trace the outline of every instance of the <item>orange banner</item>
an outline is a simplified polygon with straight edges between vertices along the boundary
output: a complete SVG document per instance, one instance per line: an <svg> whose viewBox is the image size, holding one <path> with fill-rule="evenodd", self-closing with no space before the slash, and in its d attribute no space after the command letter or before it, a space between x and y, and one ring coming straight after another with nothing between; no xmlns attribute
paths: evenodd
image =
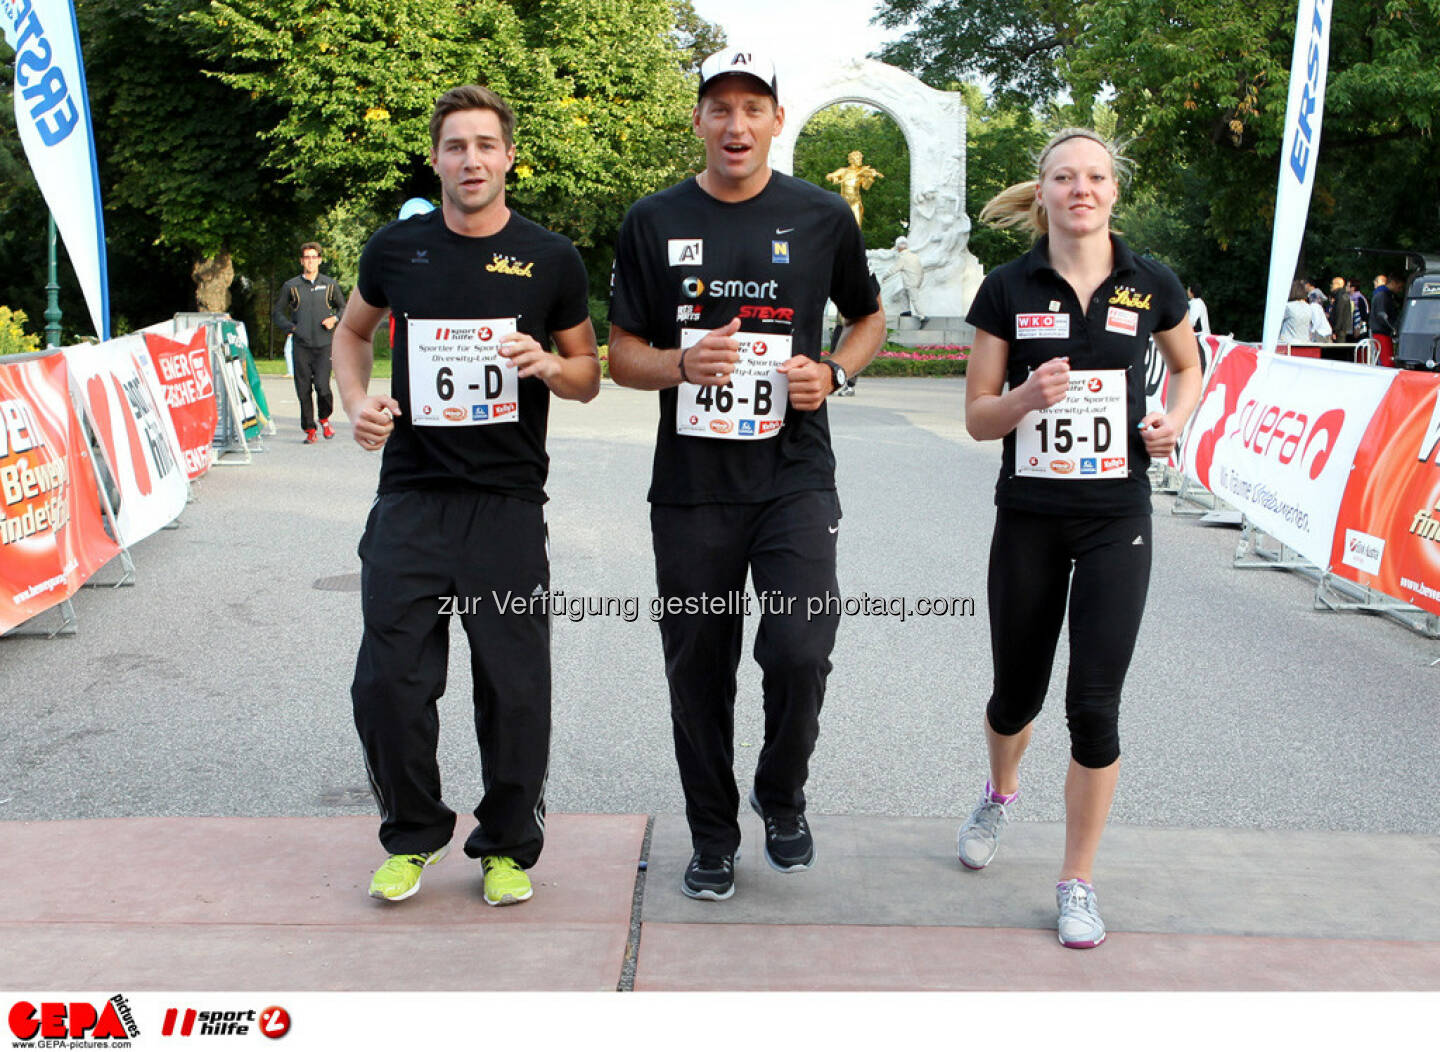
<svg viewBox="0 0 1440 1052"><path fill-rule="evenodd" d="M62 355L56 352L0 365L0 631L6 631L73 595L78 587L120 550L104 530L91 455L69 399L67 366Z"/></svg>
<svg viewBox="0 0 1440 1052"><path fill-rule="evenodd" d="M207 471L212 461L212 445L218 418L214 378L205 331L203 326L195 331L188 345L146 331L144 338L157 372L182 450L187 477L193 481Z"/></svg>
<svg viewBox="0 0 1440 1052"><path fill-rule="evenodd" d="M1337 521L1332 550L1331 571L1342 577L1440 615L1440 396L1440 375L1400 371L1377 410L1356 455Z"/></svg>

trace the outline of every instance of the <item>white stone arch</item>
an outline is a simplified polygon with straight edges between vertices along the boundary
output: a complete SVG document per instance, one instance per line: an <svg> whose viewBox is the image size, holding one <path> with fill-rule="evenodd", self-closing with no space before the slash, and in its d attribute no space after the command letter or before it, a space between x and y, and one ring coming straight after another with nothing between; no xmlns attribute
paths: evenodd
<svg viewBox="0 0 1440 1052"><path fill-rule="evenodd" d="M901 69L874 60L854 58L833 62L823 67L782 71L778 92L786 113L785 126L773 142L770 156L773 169L792 175L795 144L802 129L816 113L835 104L854 103L879 108L894 120L905 136L910 155L910 212L907 239L926 267L922 301L927 316L962 318L979 283L979 266L967 248L971 224L965 209L967 111L960 93L935 90ZM873 246L869 253L876 276L884 278L894 254L891 245ZM887 302L893 283L885 282Z"/></svg>

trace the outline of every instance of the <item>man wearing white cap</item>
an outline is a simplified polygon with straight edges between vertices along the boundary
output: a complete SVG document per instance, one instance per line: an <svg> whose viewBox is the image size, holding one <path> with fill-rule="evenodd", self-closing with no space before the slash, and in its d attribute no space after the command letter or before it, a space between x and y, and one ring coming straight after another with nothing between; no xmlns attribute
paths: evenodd
<svg viewBox="0 0 1440 1052"><path fill-rule="evenodd" d="M733 771L734 702L745 614L760 608L754 654L763 671L765 735L748 801L766 822L765 860L782 873L808 869L816 859L804 792L839 617L840 595L834 569L840 517L825 399L871 360L885 337L884 320L867 269L862 235L843 199L816 186L770 170L768 149L784 124L773 63L758 52L732 47L705 60L691 126L705 144L706 167L699 175L635 203L623 223L617 248L611 308L610 370L621 385L659 392L661 409L649 499L674 739L694 851L681 888L691 898L723 900L733 894L740 797ZM823 312L828 298L848 321L833 355L821 358ZM757 595L745 593L747 571Z"/></svg>

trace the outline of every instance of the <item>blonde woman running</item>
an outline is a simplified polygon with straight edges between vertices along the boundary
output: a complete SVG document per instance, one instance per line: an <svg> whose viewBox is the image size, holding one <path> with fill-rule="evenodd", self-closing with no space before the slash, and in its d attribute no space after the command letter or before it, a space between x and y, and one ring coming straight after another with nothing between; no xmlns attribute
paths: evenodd
<svg viewBox="0 0 1440 1052"><path fill-rule="evenodd" d="M977 330L967 374L966 423L972 437L1004 441L987 588L995 677L984 720L991 774L980 803L958 834L958 858L970 870L990 864L1019 791L1019 765L1049 683L1056 643L1068 605L1071 659L1065 695L1072 754L1065 785L1066 846L1056 891L1059 941L1068 948L1094 948L1106 938L1092 879L1094 861L1116 786L1119 761L1118 714L1121 691L1143 613L1151 561L1149 460L1169 455L1200 394L1201 373L1185 290L1170 268L1135 253L1109 229L1123 160L1112 144L1089 129L1065 129L1050 141L1039 158L1038 179L1010 187L986 204L979 218L994 225L1027 227L1038 239L1031 251L987 275L967 317ZM1171 371L1167 412L1144 411L1145 351L1153 336Z"/></svg>

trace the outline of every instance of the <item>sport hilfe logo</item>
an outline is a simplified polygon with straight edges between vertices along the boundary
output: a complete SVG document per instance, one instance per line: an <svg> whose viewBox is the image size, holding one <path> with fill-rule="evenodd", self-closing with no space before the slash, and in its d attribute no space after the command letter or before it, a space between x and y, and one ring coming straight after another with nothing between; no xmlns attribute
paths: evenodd
<svg viewBox="0 0 1440 1052"><path fill-rule="evenodd" d="M1098 377L1090 377L1087 383L1088 390L1093 393L1098 392L1103 388L1103 381Z"/></svg>
<svg viewBox="0 0 1440 1052"><path fill-rule="evenodd" d="M166 1010L161 1035L165 1037L177 1036L178 1022L178 1036L187 1037L197 1034L201 1036L243 1036L249 1034L258 1017L256 1010L196 1010L192 1008L185 1009L182 1016L179 1009L173 1007Z"/></svg>
<svg viewBox="0 0 1440 1052"><path fill-rule="evenodd" d="M128 1002L123 995L117 994L99 1008L88 1002L43 1002L39 1005L26 1001L15 1002L8 1014L8 1023L12 1034L22 1042L35 1040L84 1039L94 1042L130 1039L139 1036L140 1030L134 1021Z"/></svg>

